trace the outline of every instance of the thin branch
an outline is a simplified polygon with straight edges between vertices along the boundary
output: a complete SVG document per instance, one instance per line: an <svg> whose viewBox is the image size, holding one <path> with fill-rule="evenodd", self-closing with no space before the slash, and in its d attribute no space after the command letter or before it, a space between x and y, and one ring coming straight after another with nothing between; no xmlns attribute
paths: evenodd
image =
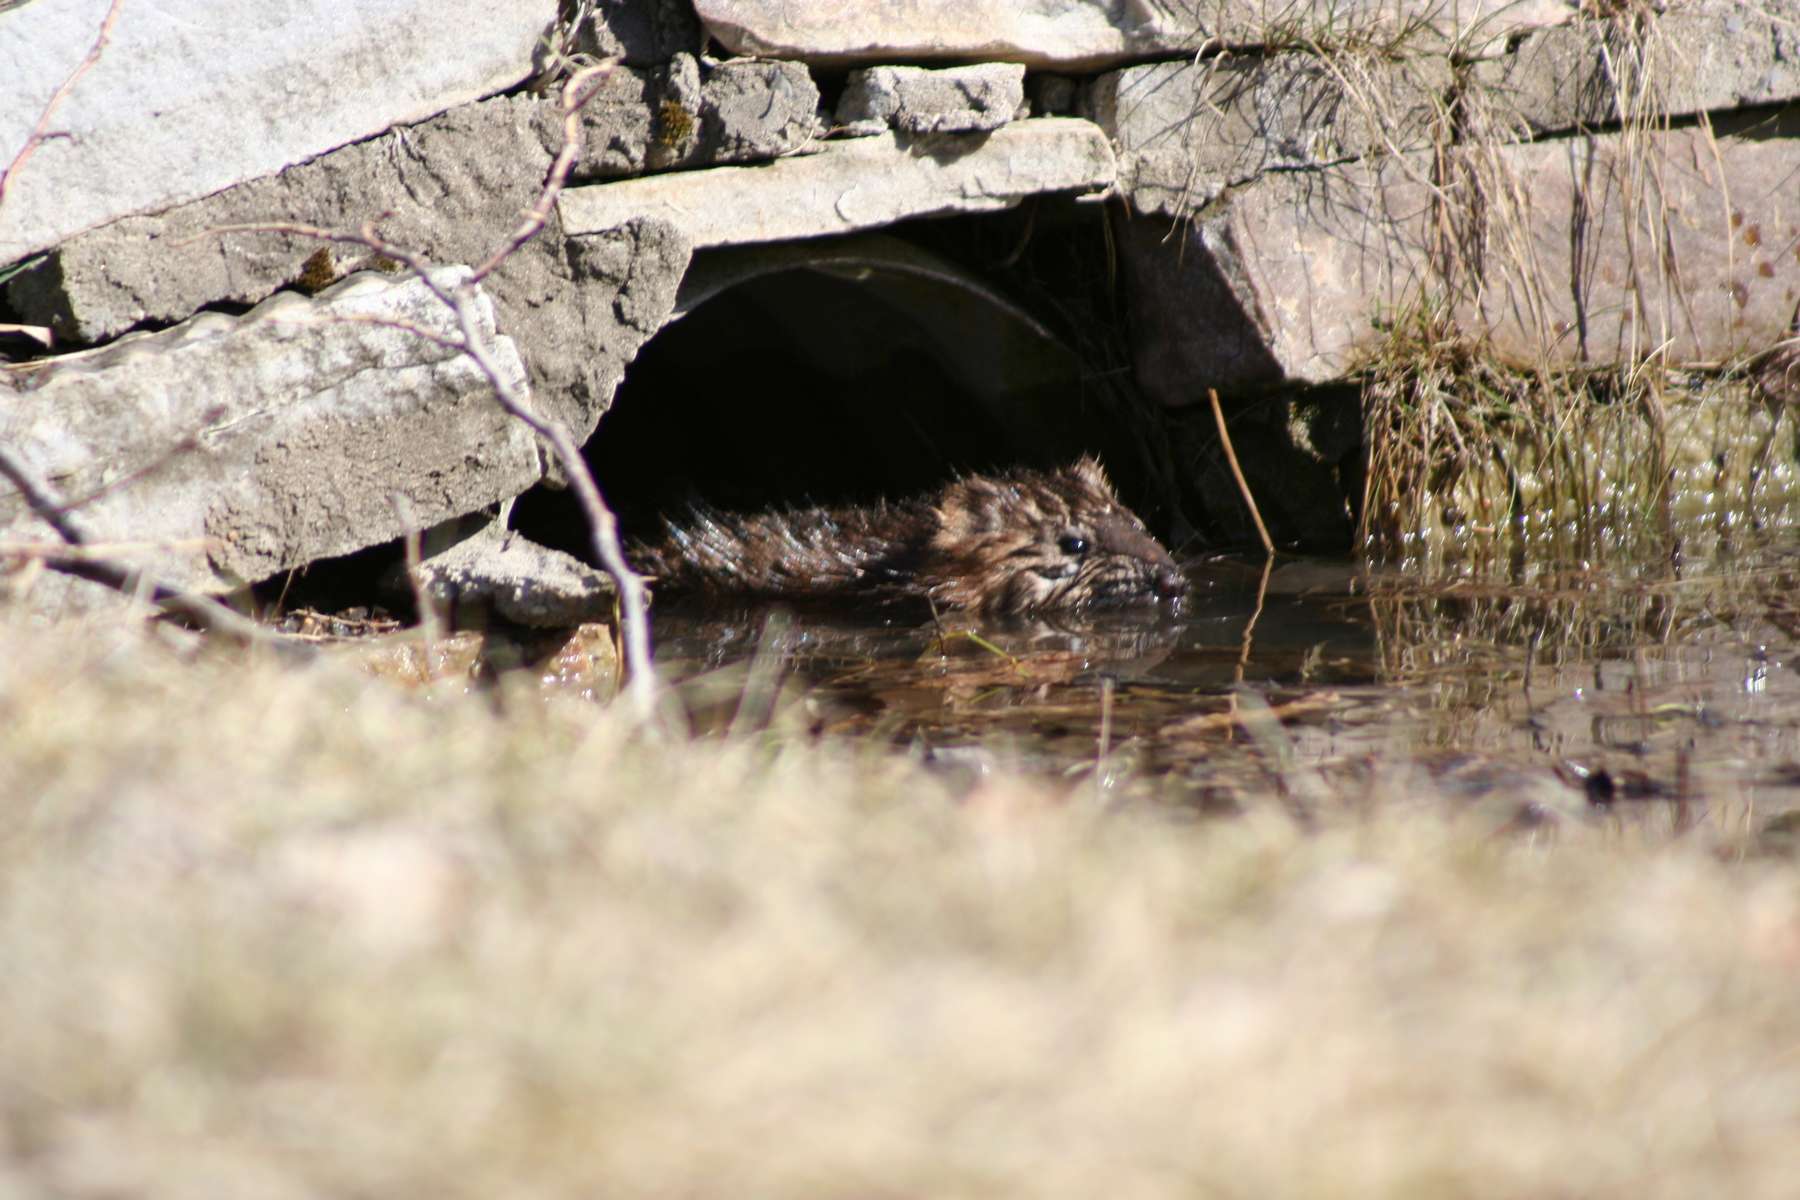
<svg viewBox="0 0 1800 1200"><path fill-rule="evenodd" d="M616 59L578 71L564 86L562 104L564 141L536 202L504 245L474 270L465 282L447 287L431 276L432 266L423 255L386 241L376 227L388 214L365 221L356 234L306 224L278 222L220 226L207 230L207 235L235 232L274 233L363 247L400 263L457 318L460 339L427 334L428 340L452 348L470 358L486 378L497 402L550 446L588 520L596 557L616 585L627 675L626 690L639 717L648 720L654 713L656 697L648 623L648 600L644 581L625 560L615 519L573 437L559 422L532 411L526 396L501 372L483 332L478 327L472 302L479 282L543 229L583 147L579 111L597 90L592 86L616 69Z"/></svg>
<svg viewBox="0 0 1800 1200"><path fill-rule="evenodd" d="M208 630L247 644L268 644L290 653L298 652L297 647L213 598L197 595L156 580L143 571L98 558L45 559L41 559L53 570L106 586L129 596L142 594L164 612L186 618ZM34 514L51 527L70 547L92 549L94 545L48 485L41 482L4 446L0 444L0 474L12 483Z"/></svg>
<svg viewBox="0 0 1800 1200"><path fill-rule="evenodd" d="M218 545L217 539L206 537L149 540L92 542L72 546L61 542L49 542L0 540L0 558L45 559L55 561L92 561L106 559L119 554L147 552L205 550Z"/></svg>
<svg viewBox="0 0 1800 1200"><path fill-rule="evenodd" d="M64 512L74 512L118 491L131 486L166 468L183 455L199 447L201 433L194 432L183 435L159 456L143 466L98 488L84 496L68 500L61 506ZM209 426L220 420L225 411L223 406L214 406L200 417L202 426Z"/></svg>
<svg viewBox="0 0 1800 1200"><path fill-rule="evenodd" d="M7 189L14 175L21 169L45 138L49 124L54 114L83 75L96 64L109 41L124 0L113 0L103 18L95 40L84 58L65 79L47 102L31 132L4 171L0 171L0 203L4 203Z"/></svg>
<svg viewBox="0 0 1800 1200"><path fill-rule="evenodd" d="M471 278L478 283L543 229L571 171L583 152L584 142L580 121L580 111L619 65L621 58L612 57L578 71L569 78L562 91L563 142L536 203L526 213L521 223L505 243L475 269Z"/></svg>
<svg viewBox="0 0 1800 1200"><path fill-rule="evenodd" d="M396 491L390 494L390 501L404 530L403 545L407 578L417 607L422 637L424 661L428 664L435 658L435 647L442 642L444 634L439 606L430 594L422 568L420 527L412 503L403 493Z"/></svg>
<svg viewBox="0 0 1800 1200"><path fill-rule="evenodd" d="M69 514L67 508L47 484L39 483L25 465L16 459L5 445L0 444L0 473L12 483L33 513L46 523L67 545L80 546L89 544L90 540Z"/></svg>
<svg viewBox="0 0 1800 1200"><path fill-rule="evenodd" d="M1258 532L1266 553L1270 556L1275 555L1275 548L1241 468L1229 436L1216 389L1208 388L1208 396L1226 458Z"/></svg>

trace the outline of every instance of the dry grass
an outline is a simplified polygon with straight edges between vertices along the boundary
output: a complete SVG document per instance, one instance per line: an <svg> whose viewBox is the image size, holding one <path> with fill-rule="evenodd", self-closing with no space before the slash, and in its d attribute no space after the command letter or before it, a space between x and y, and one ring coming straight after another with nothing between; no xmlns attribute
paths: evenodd
<svg viewBox="0 0 1800 1200"><path fill-rule="evenodd" d="M910 761L855 744L640 738L610 713L513 689L484 698L407 693L330 662L303 670L165 648L110 632L74 637L0 625L0 971L0 1194L85 1196L1034 1195L1788 1195L1800 1105L1800 884L1789 861L1729 862L1700 842L1569 827L1551 843L1506 836L1421 798L1342 797L1305 833L1272 800L1230 820L1183 821L1156 804L1109 811L1041 780L1001 775L962 791Z"/></svg>
<svg viewBox="0 0 1800 1200"><path fill-rule="evenodd" d="M1428 190L1433 206L1424 264L1383 318L1390 336L1364 360L1370 489L1363 513L1362 545L1383 558L1432 569L1511 569L1587 559L1619 562L1714 550L1758 529L1791 525L1800 502L1794 483L1792 420L1781 404L1781 372L1753 367L1759 347L1745 346L1698 371L1673 371L1668 356L1689 328L1709 321L1675 268L1672 231L1711 212L1675 201L1678 160L1693 144L1666 136L1680 122L1698 121L1705 150L1721 153L1704 115L1692 112L1696 47L1682 44L1647 5L1633 0L1585 7L1580 77L1554 102L1528 88L1518 97L1468 71L1442 112ZM1577 189L1579 249L1562 252L1544 238L1543 203L1515 151L1549 130L1536 123L1554 118L1591 175ZM1392 68L1351 73L1357 58L1321 45L1319 55L1370 129L1399 130L1420 111ZM1736 254L1724 204L1719 205L1716 254ZM1596 368L1575 369L1593 333ZM1571 290L1585 297L1570 311Z"/></svg>
<svg viewBox="0 0 1800 1200"><path fill-rule="evenodd" d="M1385 344L1361 366L1369 469L1359 542L1373 556L1430 573L1503 572L1520 579L1569 563L1660 564L1680 556L1696 561L1745 546L1764 534L1789 528L1800 509L1800 470L1794 462L1795 424L1791 410L1773 394L1773 379L1758 380L1749 371L1680 372L1649 365L1579 374L1521 370L1500 364L1475 338L1458 331L1440 308L1422 305L1390 326Z"/></svg>

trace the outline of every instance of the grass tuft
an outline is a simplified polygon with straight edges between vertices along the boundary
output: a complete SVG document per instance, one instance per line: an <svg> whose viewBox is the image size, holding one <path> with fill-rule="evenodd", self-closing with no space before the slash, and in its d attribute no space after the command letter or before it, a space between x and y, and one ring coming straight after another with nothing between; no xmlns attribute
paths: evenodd
<svg viewBox="0 0 1800 1200"><path fill-rule="evenodd" d="M1275 795L1228 820L1182 818L1173 804L1102 810L1086 789L1003 771L963 783L864 744L798 739L645 737L611 712L509 686L487 696L403 691L332 660L301 669L98 630L74 635L0 624L0 954L8 979L0 1018L0 1187L23 1194L843 1195L1392 1193L1785 1196L1800 1109L1799 892L1790 862L1727 862L1696 840L1569 827L1555 842L1500 835L1391 768L1378 794L1334 799L1302 830Z"/></svg>

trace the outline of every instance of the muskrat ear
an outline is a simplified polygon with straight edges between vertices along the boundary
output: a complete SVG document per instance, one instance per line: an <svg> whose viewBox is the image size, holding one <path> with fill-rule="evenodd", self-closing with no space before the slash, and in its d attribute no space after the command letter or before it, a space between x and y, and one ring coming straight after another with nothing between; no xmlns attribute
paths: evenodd
<svg viewBox="0 0 1800 1200"><path fill-rule="evenodd" d="M1092 488L1103 493L1110 493L1112 488L1101 465L1095 456L1088 454L1081 457L1070 467L1070 474Z"/></svg>

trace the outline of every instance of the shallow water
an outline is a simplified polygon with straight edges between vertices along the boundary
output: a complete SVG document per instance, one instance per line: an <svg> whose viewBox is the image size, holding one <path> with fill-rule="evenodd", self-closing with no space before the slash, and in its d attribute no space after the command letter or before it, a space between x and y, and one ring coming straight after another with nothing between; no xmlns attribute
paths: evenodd
<svg viewBox="0 0 1800 1200"><path fill-rule="evenodd" d="M1800 544L1790 542L1691 567L1652 563L1625 570L1535 570L1528 585L1452 579L1433 583L1344 561L1214 559L1191 566L1194 591L1181 610L1122 613L1054 623L928 625L768 611L657 614L658 660L683 686L700 721L749 726L782 712L819 730L883 734L951 768L979 774L995 759L1097 780L1172 779L1200 803L1230 805L1235 789L1271 782L1296 795L1350 779L1371 793L1398 788L1500 803L1524 817L1643 808L1680 825L1699 814L1758 825L1800 808L1800 682L1792 668L1800 639Z"/></svg>

